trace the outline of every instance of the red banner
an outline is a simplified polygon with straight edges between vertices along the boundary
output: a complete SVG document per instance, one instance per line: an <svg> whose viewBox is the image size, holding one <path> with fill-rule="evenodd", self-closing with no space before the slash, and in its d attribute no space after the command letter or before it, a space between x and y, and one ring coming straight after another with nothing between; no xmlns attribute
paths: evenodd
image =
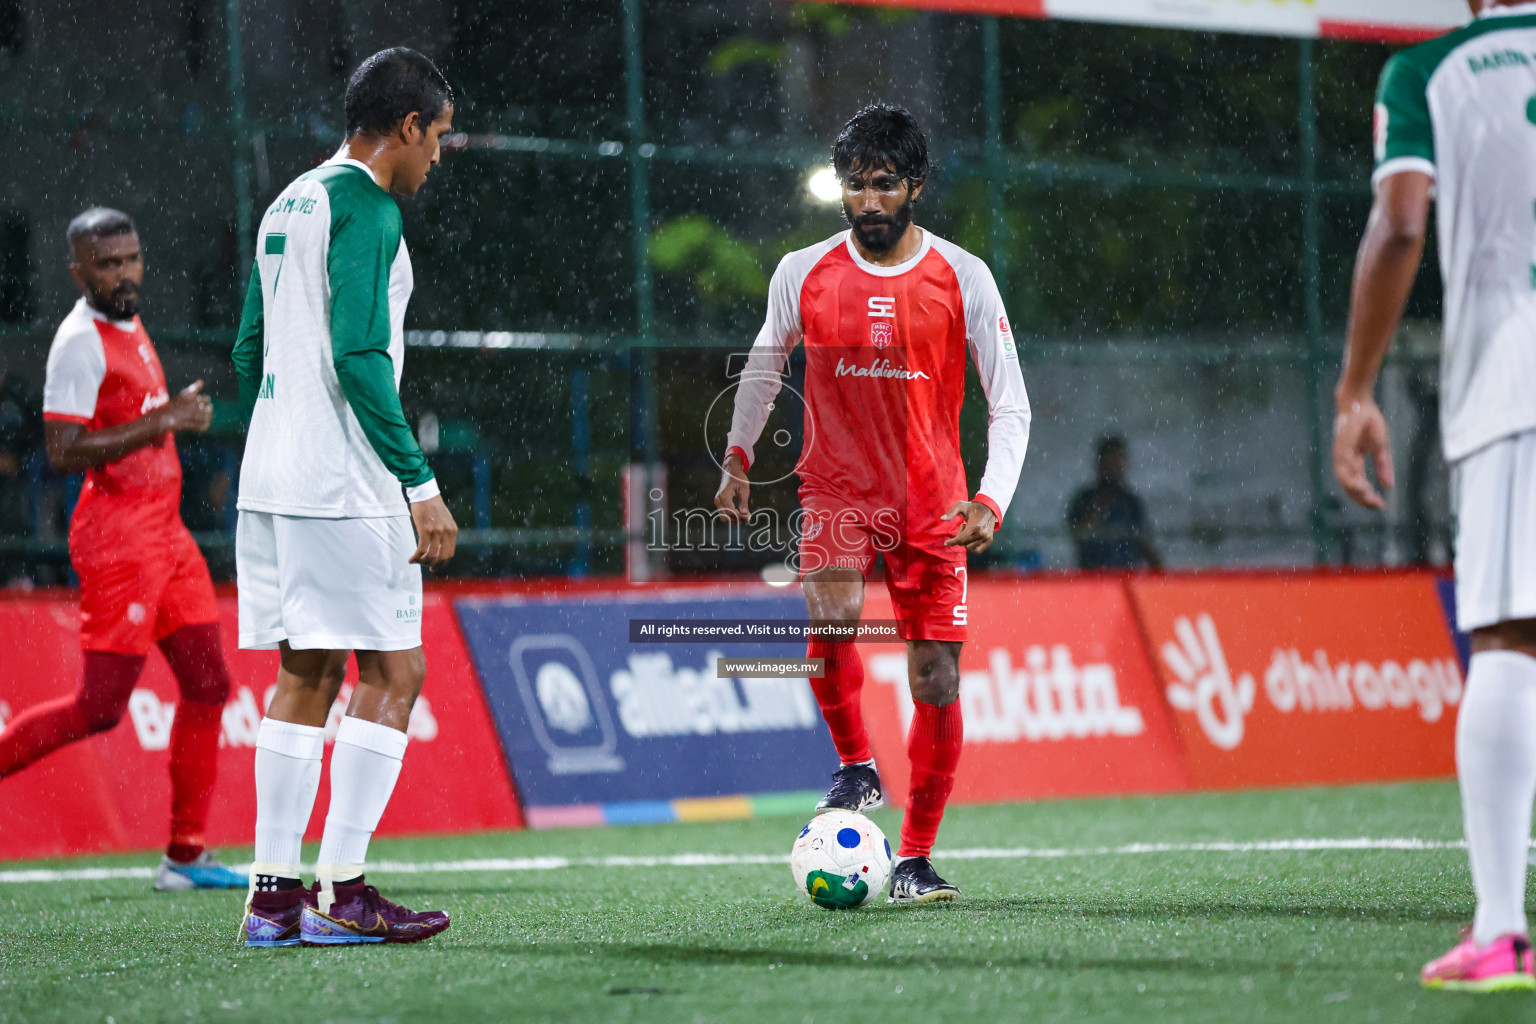
<svg viewBox="0 0 1536 1024"><path fill-rule="evenodd" d="M0 860L99 851L156 848L166 840L170 798L167 750L175 704L176 684L159 653L152 654L118 728L56 752L0 784ZM447 598L430 593L425 598L422 635L429 665L427 682L410 724L411 744L392 800L380 825L379 834L445 833L521 826L521 815L475 676ZM238 651L234 599L221 600L223 636L235 687L223 717L218 787L207 833L211 845L249 844L255 816L253 762L256 732L277 671L277 653ZM36 702L68 694L77 686L81 668L76 600L64 597L0 601L0 633L11 653L0 686L0 725ZM357 674L354 663L327 726L328 743L334 736ZM328 776L322 780L308 838L318 839L328 804Z"/></svg>
<svg viewBox="0 0 1536 1024"><path fill-rule="evenodd" d="M1450 775L1454 772L1455 713L1464 687L1459 664L1432 577L1425 573L1378 576L1200 577L1135 580L1129 585L1182 742L1191 783L1201 788L1360 782Z"/></svg>
<svg viewBox="0 0 1536 1024"><path fill-rule="evenodd" d="M965 741L952 800L964 803L1000 802L1050 797L1163 792L1187 788L1178 745L1154 676L1149 668L1123 582L1105 579L1020 581L978 580L970 585L967 596L971 640L962 654L961 700ZM896 806L904 802L909 771L904 742L911 711L904 647L893 645L859 645L867 666L864 705L882 778ZM866 619L893 617L883 583L872 583L867 590Z"/></svg>

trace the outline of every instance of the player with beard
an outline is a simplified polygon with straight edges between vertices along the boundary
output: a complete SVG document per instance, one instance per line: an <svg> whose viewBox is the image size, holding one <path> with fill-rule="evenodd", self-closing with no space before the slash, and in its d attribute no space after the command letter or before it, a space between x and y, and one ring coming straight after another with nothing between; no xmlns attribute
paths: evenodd
<svg viewBox="0 0 1536 1024"><path fill-rule="evenodd" d="M154 347L137 314L144 271L142 251L133 220L117 210L95 208L78 215L68 227L72 277L83 295L55 334L47 364L44 407L47 454L56 472L87 474L70 523L69 553L80 582L83 677L77 693L27 709L0 734L0 779L12 774L62 746L114 727L121 719L151 646L159 646L181 690L169 740L172 807L170 842L157 872L155 887L162 890L245 887L246 877L223 866L203 847L203 831L214 787L222 714L230 683L219 634L217 605L205 561L180 517L181 468L173 435L178 431L204 432L211 424L212 406L199 380L172 398Z"/></svg>
<svg viewBox="0 0 1536 1024"><path fill-rule="evenodd" d="M860 708L864 665L845 629L862 616L865 585L878 552L884 556L886 584L906 647L914 712L907 743L912 776L890 890L892 901L921 903L958 898L959 889L938 876L929 859L960 756L959 656L968 631L966 552L988 548L1015 489L1029 434L1030 410L1014 342L994 279L983 260L913 224L913 211L929 172L925 135L907 110L876 104L850 118L834 144L833 165L842 185L847 231L784 257L771 280L767 320L754 344L738 390L716 506L726 520L748 521L752 452L781 386L783 369L795 344L805 345L806 445L796 465L803 513L798 560L810 619L845 628L821 630L809 641L807 657L824 659L824 677L810 681L842 762L817 810L877 808L885 801ZM959 415L964 393L967 351L977 367L990 410L987 463L976 497L970 498L959 448Z"/></svg>

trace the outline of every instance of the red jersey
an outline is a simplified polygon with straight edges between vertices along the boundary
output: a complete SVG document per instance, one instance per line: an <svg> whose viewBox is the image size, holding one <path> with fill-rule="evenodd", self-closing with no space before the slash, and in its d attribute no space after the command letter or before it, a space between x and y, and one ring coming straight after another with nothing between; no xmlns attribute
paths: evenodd
<svg viewBox="0 0 1536 1024"><path fill-rule="evenodd" d="M114 321L93 308L82 297L60 326L50 348L44 394L44 418L50 420L78 423L93 431L118 426L138 419L170 400L165 377L155 349L140 320ZM104 528L129 525L119 519L125 516L136 528L151 527L168 516L179 526L181 468L172 432L167 432L154 441L114 461L89 470L75 511L76 522L88 515Z"/></svg>
<svg viewBox="0 0 1536 1024"><path fill-rule="evenodd" d="M806 349L804 445L797 466L803 504L833 502L872 518L879 513L911 543L932 550L959 530L958 522L939 519L955 502L969 499L959 444L959 416L964 394L967 353L977 366L990 410L987 465L975 499L992 507L1000 525L1017 483L1028 439L1030 410L1013 338L997 287L984 261L925 230L916 256L890 268L863 260L846 232L783 258L770 285L768 316L741 377L728 444L750 465L792 348L803 339Z"/></svg>

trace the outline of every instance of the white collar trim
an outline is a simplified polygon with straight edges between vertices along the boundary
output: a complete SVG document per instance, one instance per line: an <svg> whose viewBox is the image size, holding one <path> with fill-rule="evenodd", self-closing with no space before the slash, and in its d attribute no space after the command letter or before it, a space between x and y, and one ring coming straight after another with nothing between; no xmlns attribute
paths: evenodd
<svg viewBox="0 0 1536 1024"><path fill-rule="evenodd" d="M849 254L857 266L866 272L876 276L887 277L899 276L915 268L930 251L932 244L932 233L924 229L918 228L924 235L919 250L909 259L893 266L884 266L869 262L860 255L852 240L852 229L844 232L844 244Z"/></svg>

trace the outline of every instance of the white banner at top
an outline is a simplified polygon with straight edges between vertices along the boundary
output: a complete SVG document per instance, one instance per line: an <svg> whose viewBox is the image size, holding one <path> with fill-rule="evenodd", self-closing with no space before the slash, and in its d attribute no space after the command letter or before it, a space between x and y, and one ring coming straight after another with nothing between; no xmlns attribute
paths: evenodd
<svg viewBox="0 0 1536 1024"><path fill-rule="evenodd" d="M1076 20L1140 24L1197 30L1254 33L1306 37L1373 39L1408 42L1440 34L1470 21L1470 12L1464 0L1045 0L1043 14L1049 17Z"/></svg>
<svg viewBox="0 0 1536 1024"><path fill-rule="evenodd" d="M953 12L1141 25L1194 30L1407 43L1428 39L1467 23L1471 16L1465 0L840 0L863 5L912 7Z"/></svg>

